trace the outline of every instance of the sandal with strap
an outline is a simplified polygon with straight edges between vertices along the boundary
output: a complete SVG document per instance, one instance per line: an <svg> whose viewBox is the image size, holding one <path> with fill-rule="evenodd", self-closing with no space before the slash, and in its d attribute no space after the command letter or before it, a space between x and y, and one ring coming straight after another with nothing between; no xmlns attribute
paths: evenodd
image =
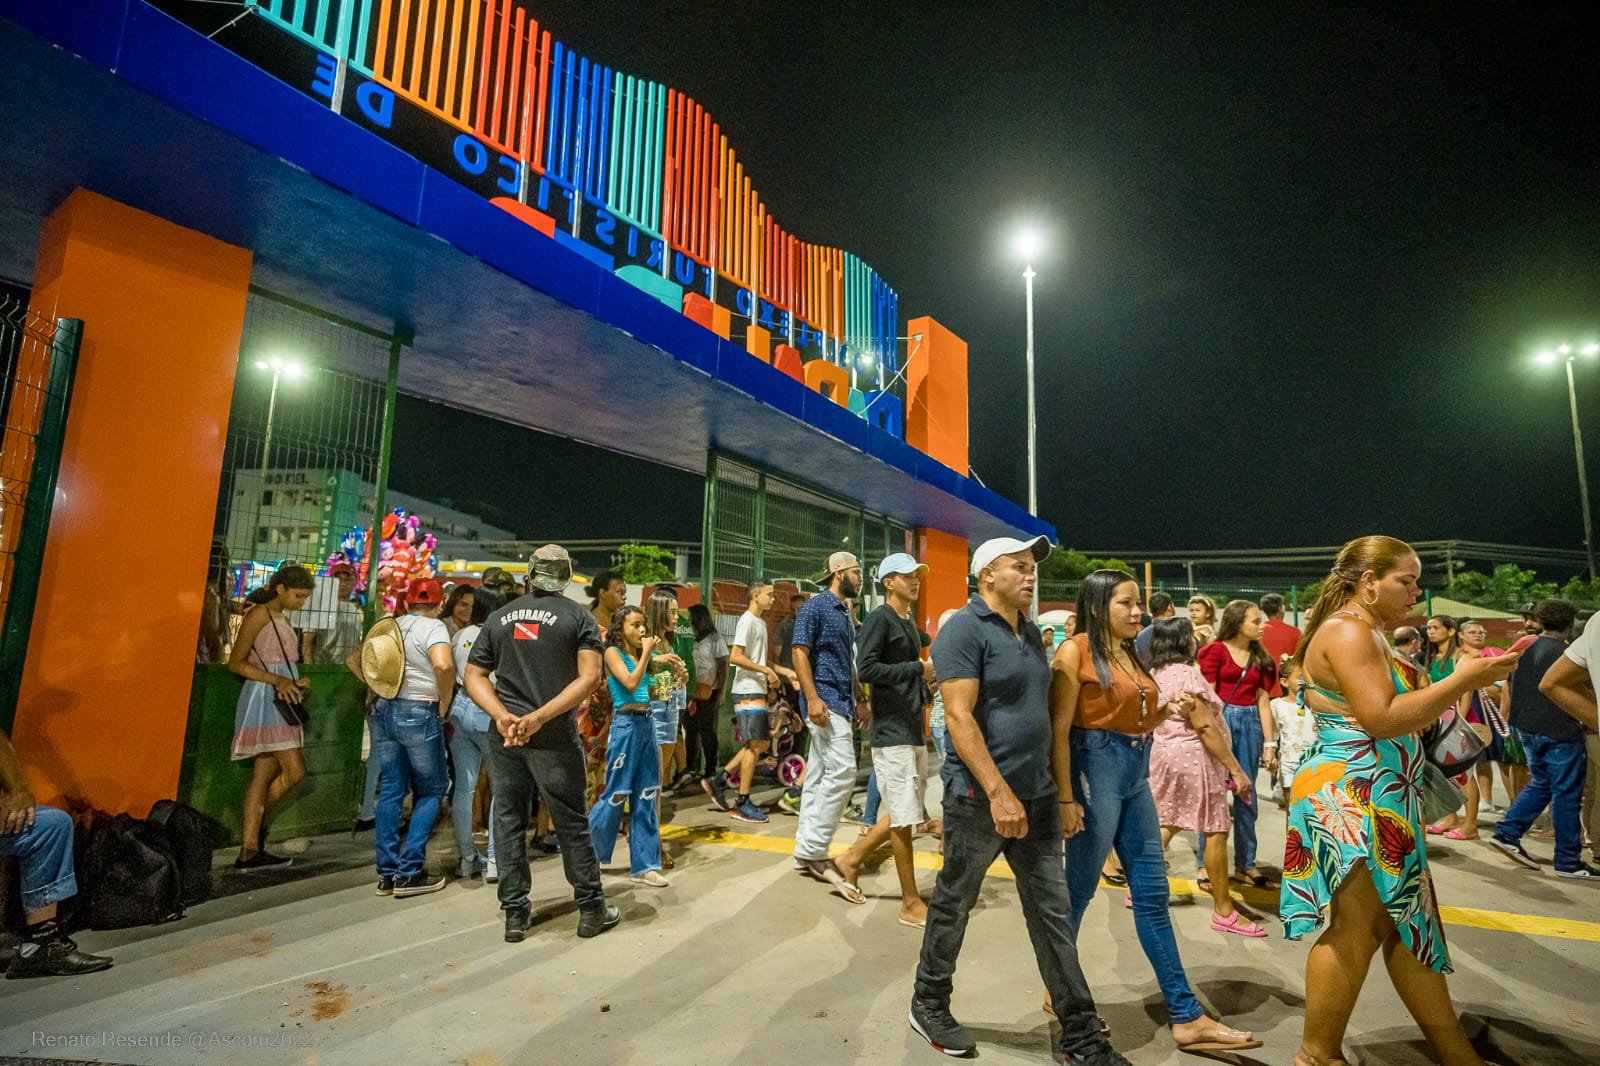
<svg viewBox="0 0 1600 1066"><path fill-rule="evenodd" d="M1187 1043L1177 1043L1177 1049L1182 1053L1238 1052L1256 1049L1264 1046L1263 1041L1256 1039L1251 1032L1235 1030L1219 1022L1215 1036Z"/></svg>
<svg viewBox="0 0 1600 1066"><path fill-rule="evenodd" d="M1480 835L1475 832L1469 836L1465 834L1459 829L1452 829L1442 834L1447 839L1462 841L1472 841L1480 839Z"/></svg>
<svg viewBox="0 0 1600 1066"><path fill-rule="evenodd" d="M1269 936L1266 931L1236 910L1225 918L1214 912L1209 926L1213 930L1253 938L1263 938Z"/></svg>

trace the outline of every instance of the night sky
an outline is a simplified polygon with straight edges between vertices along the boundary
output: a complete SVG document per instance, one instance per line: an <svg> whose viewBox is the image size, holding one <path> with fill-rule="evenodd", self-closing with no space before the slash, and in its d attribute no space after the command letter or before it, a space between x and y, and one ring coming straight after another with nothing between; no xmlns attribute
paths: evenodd
<svg viewBox="0 0 1600 1066"><path fill-rule="evenodd" d="M625 72L664 82L698 99L719 120L777 221L798 236L857 252L898 290L903 318L930 313L971 344L971 465L988 486L1026 503L1023 280L1005 233L1031 219L1051 233L1036 283L1041 512L1073 547L1122 550L1329 544L1379 530L1415 540L1454 537L1581 549L1581 521L1565 388L1559 368L1535 369L1530 354L1547 341L1600 338L1600 157L1594 90L1583 90L1595 28L1582 14L1507 6L1322 12L1279 6L1036 5L907 5L530 3L527 9L570 46ZM559 535L623 533L589 526L614 465L587 452L580 491L540 493L538 514L505 509ZM397 438L397 484L421 492L446 475L407 444L447 421L417 414ZM1591 426L1590 477L1600 474L1600 365L1577 366L1580 413ZM646 535L698 536L694 503ZM697 497L696 479L667 474L665 482ZM456 437L489 431L456 422Z"/></svg>

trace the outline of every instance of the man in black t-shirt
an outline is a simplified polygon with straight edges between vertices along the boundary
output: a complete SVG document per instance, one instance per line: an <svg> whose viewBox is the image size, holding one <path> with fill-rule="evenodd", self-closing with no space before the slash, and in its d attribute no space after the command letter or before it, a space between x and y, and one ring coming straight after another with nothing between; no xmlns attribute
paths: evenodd
<svg viewBox="0 0 1600 1066"><path fill-rule="evenodd" d="M887 810L847 854L834 860L845 880L854 885L862 862L885 842L890 840L901 889L900 924L920 928L926 924L927 908L917 888L912 851L913 830L923 819L921 794L927 771L922 712L925 684L934 678L932 662L921 660L921 633L911 618L912 605L920 593L921 581L929 568L906 553L894 553L879 563L878 576L884 587L887 600L867 616L856 637L857 671L861 682L870 687L872 699L870 730L873 766Z"/></svg>
<svg viewBox="0 0 1600 1066"><path fill-rule="evenodd" d="M1582 831L1580 811L1587 768L1587 754L1582 723L1549 696L1544 680L1553 667L1564 659L1577 609L1565 601L1549 599L1534 604L1534 614L1543 631L1522 653L1520 661L1506 683L1510 725L1517 730L1527 756L1530 778L1498 825L1489 843L1513 860L1530 869L1537 869L1537 863L1519 842L1535 818L1549 805L1555 834L1554 870L1559 877L1600 881L1600 872L1582 862Z"/></svg>
<svg viewBox="0 0 1600 1066"><path fill-rule="evenodd" d="M491 717L496 728L490 732L489 771L496 801L492 828L499 871L498 896L506 917L505 941L522 942L531 920L531 873L525 852L529 813L535 786L552 819L567 876L580 910L578 936L593 937L618 923L619 909L606 904L584 804L585 763L571 711L600 684L602 644L597 625L588 609L562 595L571 577L571 557L558 545L545 545L529 556L531 593L510 602L487 618L471 650L464 680L469 697Z"/></svg>

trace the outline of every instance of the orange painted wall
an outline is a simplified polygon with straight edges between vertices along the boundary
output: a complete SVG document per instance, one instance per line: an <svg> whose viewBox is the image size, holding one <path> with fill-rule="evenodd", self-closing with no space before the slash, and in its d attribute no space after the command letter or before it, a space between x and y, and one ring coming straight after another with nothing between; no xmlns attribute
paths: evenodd
<svg viewBox="0 0 1600 1066"><path fill-rule="evenodd" d="M919 628L931 635L936 635L935 624L944 610L961 608L968 600L967 568L968 562L967 541L960 536L929 528L917 528L914 533L916 558L929 566L917 604Z"/></svg>
<svg viewBox="0 0 1600 1066"><path fill-rule="evenodd" d="M251 267L250 253L79 188L50 215L42 231L31 308L48 316L83 318L85 331L68 420L64 453L13 737L37 799L50 804L74 796L110 811L142 815L154 801L176 795L187 721L205 574Z"/></svg>
<svg viewBox="0 0 1600 1066"><path fill-rule="evenodd" d="M803 373L806 385L831 400L843 406L847 405L850 388L850 380L848 372L843 368L818 358L804 364Z"/></svg>
<svg viewBox="0 0 1600 1066"><path fill-rule="evenodd" d="M964 476L968 474L968 348L966 342L928 316L909 321L908 331L911 336L922 335L922 339L909 342L906 373L907 407L905 417L905 441Z"/></svg>

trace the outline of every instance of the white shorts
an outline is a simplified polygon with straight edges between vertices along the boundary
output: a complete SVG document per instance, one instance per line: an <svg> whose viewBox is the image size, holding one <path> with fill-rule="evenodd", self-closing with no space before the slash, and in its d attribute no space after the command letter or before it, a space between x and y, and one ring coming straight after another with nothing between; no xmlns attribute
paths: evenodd
<svg viewBox="0 0 1600 1066"><path fill-rule="evenodd" d="M877 775L879 792L887 809L891 828L914 827L923 821L922 796L922 784L926 777L927 765L926 748L921 745L905 745L872 749L872 763Z"/></svg>

